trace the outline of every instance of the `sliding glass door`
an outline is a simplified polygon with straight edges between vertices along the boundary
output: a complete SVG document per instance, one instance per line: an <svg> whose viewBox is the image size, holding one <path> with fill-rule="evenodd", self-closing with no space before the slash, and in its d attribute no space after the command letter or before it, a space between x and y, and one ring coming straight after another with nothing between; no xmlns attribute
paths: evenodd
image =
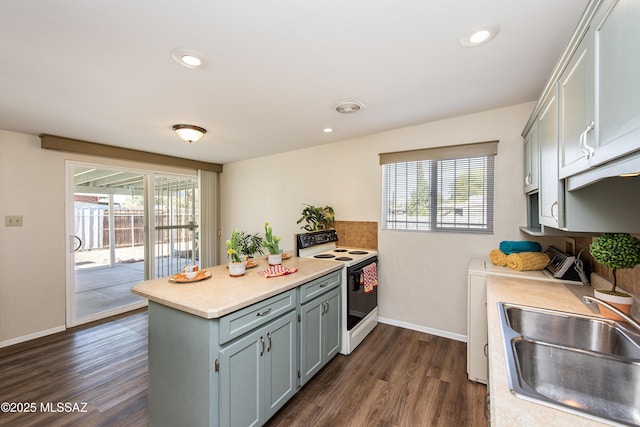
<svg viewBox="0 0 640 427"><path fill-rule="evenodd" d="M86 164L68 163L68 213L69 247L67 283L67 325L73 326L146 306L146 300L131 293L131 287L143 280L175 274L198 259L197 231L198 217L197 194L198 181L196 177L161 176L149 171L126 170ZM150 234L144 230L154 230Z"/></svg>

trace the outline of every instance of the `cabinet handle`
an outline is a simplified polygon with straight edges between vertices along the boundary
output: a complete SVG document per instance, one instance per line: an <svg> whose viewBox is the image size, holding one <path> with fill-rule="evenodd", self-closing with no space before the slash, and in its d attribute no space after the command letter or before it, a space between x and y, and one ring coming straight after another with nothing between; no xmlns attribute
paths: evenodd
<svg viewBox="0 0 640 427"><path fill-rule="evenodd" d="M556 201L551 205L550 214L551 212L551 216L557 223L558 221L558 216L554 215L554 206L558 207L558 202Z"/></svg>
<svg viewBox="0 0 640 427"><path fill-rule="evenodd" d="M271 307L269 308L265 311L256 313L256 316L260 317L263 316L268 315L270 312L272 308Z"/></svg>
<svg viewBox="0 0 640 427"><path fill-rule="evenodd" d="M325 288L324 287L328 286L328 283L326 282L324 282L318 286L321 288Z"/></svg>
<svg viewBox="0 0 640 427"><path fill-rule="evenodd" d="M321 302L321 315L324 315L325 313L325 302L323 302L325 301Z"/></svg>
<svg viewBox="0 0 640 427"><path fill-rule="evenodd" d="M595 152L595 149L587 144L587 137L589 132L593 129L595 124L593 120L585 129L580 135L579 141L579 145L580 149L586 157L588 159L592 157Z"/></svg>
<svg viewBox="0 0 640 427"><path fill-rule="evenodd" d="M484 354L487 358L488 356L488 344L487 342L484 346Z"/></svg>
<svg viewBox="0 0 640 427"><path fill-rule="evenodd" d="M595 124L593 120L587 127L584 133L584 141L583 145L586 152L587 159L591 158L594 154L595 153L595 149L594 147L590 147L587 143L587 137L589 132L593 129Z"/></svg>
<svg viewBox="0 0 640 427"><path fill-rule="evenodd" d="M525 179L525 185L528 186L531 184L531 175L529 174L528 173Z"/></svg>
<svg viewBox="0 0 640 427"><path fill-rule="evenodd" d="M326 305L326 309L325 313L328 313L329 311L329 301L327 301L329 300L325 301Z"/></svg>
<svg viewBox="0 0 640 427"><path fill-rule="evenodd" d="M269 332L268 331L267 336L269 341L268 346L266 351L269 352L270 352L270 350L272 346L271 333Z"/></svg>
<svg viewBox="0 0 640 427"><path fill-rule="evenodd" d="M260 353L260 357L262 357L264 353L265 347L265 342L263 338L263 336L260 337L260 341L262 345L262 347Z"/></svg>

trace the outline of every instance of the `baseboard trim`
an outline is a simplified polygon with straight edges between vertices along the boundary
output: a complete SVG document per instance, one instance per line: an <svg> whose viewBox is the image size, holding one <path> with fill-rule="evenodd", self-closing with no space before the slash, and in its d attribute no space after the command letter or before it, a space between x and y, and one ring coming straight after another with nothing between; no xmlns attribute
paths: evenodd
<svg viewBox="0 0 640 427"><path fill-rule="evenodd" d="M66 327L64 325L40 331L30 334L14 338L0 342L0 348L6 347L17 344L49 335L65 331Z"/></svg>
<svg viewBox="0 0 640 427"><path fill-rule="evenodd" d="M468 339L466 335L457 334L437 329L429 328L422 326L410 323L398 321L393 319L378 317L378 321L382 323L413 330L450 339L467 343Z"/></svg>

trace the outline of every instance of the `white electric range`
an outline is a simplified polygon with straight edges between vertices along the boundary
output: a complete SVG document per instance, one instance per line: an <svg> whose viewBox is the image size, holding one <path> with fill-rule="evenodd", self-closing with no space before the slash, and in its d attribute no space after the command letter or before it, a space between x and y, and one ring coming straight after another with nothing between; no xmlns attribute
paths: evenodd
<svg viewBox="0 0 640 427"><path fill-rule="evenodd" d="M342 341L340 353L346 355L350 354L366 337L377 325L377 287L366 291L361 279L364 267L377 262L377 250L341 247L337 246L338 238L336 230L330 229L296 235L297 255L301 257L323 259L342 263L345 267L341 270L342 278Z"/></svg>

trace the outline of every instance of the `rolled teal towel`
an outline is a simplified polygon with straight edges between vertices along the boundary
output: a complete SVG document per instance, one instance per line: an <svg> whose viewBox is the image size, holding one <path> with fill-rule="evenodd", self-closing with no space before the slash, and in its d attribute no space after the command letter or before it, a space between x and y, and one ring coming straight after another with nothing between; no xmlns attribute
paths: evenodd
<svg viewBox="0 0 640 427"><path fill-rule="evenodd" d="M538 242L526 241L501 241L499 247L501 251L508 255L513 253L530 252L542 252L542 246Z"/></svg>

